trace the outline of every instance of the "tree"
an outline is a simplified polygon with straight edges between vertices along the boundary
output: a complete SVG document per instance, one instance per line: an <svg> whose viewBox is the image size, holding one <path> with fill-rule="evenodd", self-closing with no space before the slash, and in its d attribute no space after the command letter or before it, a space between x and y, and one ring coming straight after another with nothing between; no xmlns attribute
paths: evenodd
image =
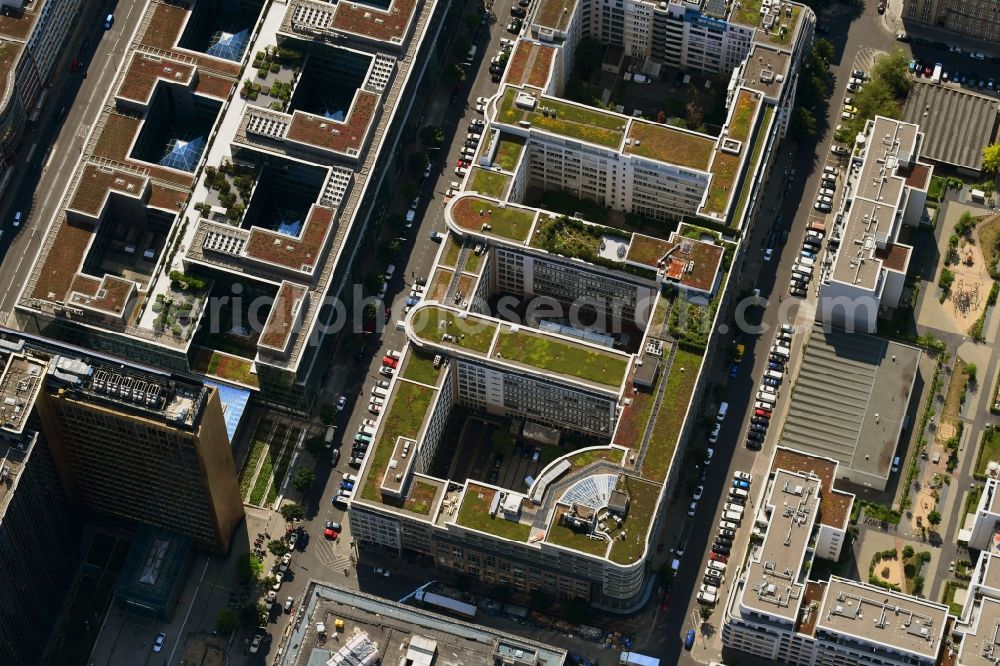
<svg viewBox="0 0 1000 666"><path fill-rule="evenodd" d="M665 112L662 110L658 112L656 122L661 124L665 124L667 119Z"/></svg>
<svg viewBox="0 0 1000 666"><path fill-rule="evenodd" d="M304 445L305 450L315 457L318 458L325 448L325 441L323 437L319 436L314 436L305 440Z"/></svg>
<svg viewBox="0 0 1000 666"><path fill-rule="evenodd" d="M914 548L910 545L905 545L902 552L904 558L908 559L912 557L914 553Z"/></svg>
<svg viewBox="0 0 1000 666"><path fill-rule="evenodd" d="M295 474L293 478L293 485L299 493L305 493L313 484L316 478L315 472L311 469L307 468L300 468Z"/></svg>
<svg viewBox="0 0 1000 666"><path fill-rule="evenodd" d="M902 49L894 49L893 51L876 59L872 68L872 80L883 80L888 86L897 100L904 98L912 87L912 79L909 75L908 66L910 58Z"/></svg>
<svg viewBox="0 0 1000 666"><path fill-rule="evenodd" d="M252 583L258 581L264 569L262 561L248 554L241 555L237 562L238 577L242 583Z"/></svg>
<svg viewBox="0 0 1000 666"><path fill-rule="evenodd" d="M301 504L295 503L289 503L284 505L280 508L280 512L283 518L288 522L302 521L305 516L305 509Z"/></svg>
<svg viewBox="0 0 1000 666"><path fill-rule="evenodd" d="M366 285L371 292L377 292L381 289L382 285L385 281L383 273L371 273L366 279Z"/></svg>
<svg viewBox="0 0 1000 666"><path fill-rule="evenodd" d="M579 41L575 53L575 64L582 79L589 79L592 73L600 68L602 64L604 55L604 47L599 41L590 37L585 37Z"/></svg>
<svg viewBox="0 0 1000 666"><path fill-rule="evenodd" d="M325 403L320 407L319 416L322 423L327 426L331 425L336 421L338 412L337 413L336 405L332 403Z"/></svg>
<svg viewBox="0 0 1000 666"><path fill-rule="evenodd" d="M268 612L267 608L261 603L251 603L243 606L240 611L239 619L241 624L245 627L258 627L263 625L267 622Z"/></svg>
<svg viewBox="0 0 1000 666"><path fill-rule="evenodd" d="M976 364L972 363L968 363L965 367L965 372L968 378L969 382L973 383L976 381L978 369Z"/></svg>
<svg viewBox="0 0 1000 666"><path fill-rule="evenodd" d="M985 147L983 150L984 165L983 166L985 172L995 172L1000 171L1000 143L995 143Z"/></svg>
<svg viewBox="0 0 1000 666"><path fill-rule="evenodd" d="M216 625L220 634L224 635L228 635L235 631L239 625L239 615L231 609L226 608L219 611L216 616Z"/></svg>
<svg viewBox="0 0 1000 666"><path fill-rule="evenodd" d="M699 614L700 617L703 622L707 622L710 618L713 613L713 608L709 606L705 605L700 605Z"/></svg>
<svg viewBox="0 0 1000 666"><path fill-rule="evenodd" d="M280 539L273 539L268 542L267 547L268 551L277 557L281 557L290 551L288 543Z"/></svg>
<svg viewBox="0 0 1000 666"><path fill-rule="evenodd" d="M793 137L799 140L807 140L812 137L816 136L817 130L816 118L811 111L803 106L797 106L793 112L790 124L790 129Z"/></svg>
<svg viewBox="0 0 1000 666"><path fill-rule="evenodd" d="M550 597L543 590L535 588L530 591L529 596L529 604L532 609L541 612L546 612L551 606L552 602Z"/></svg>
<svg viewBox="0 0 1000 666"><path fill-rule="evenodd" d="M687 128L693 130L697 130L703 126L703 112L696 96L688 102L685 107L686 114L685 121Z"/></svg>
<svg viewBox="0 0 1000 666"><path fill-rule="evenodd" d="M940 524L942 518L940 514L937 510L933 510L927 514L927 519L928 523L933 526Z"/></svg>
<svg viewBox="0 0 1000 666"><path fill-rule="evenodd" d="M445 79L451 86L456 87L462 83L466 78L466 74L465 69L460 65L456 64L445 70Z"/></svg>
<svg viewBox="0 0 1000 666"><path fill-rule="evenodd" d="M943 268L937 284L945 291L949 291L954 281L954 273L947 268Z"/></svg>
<svg viewBox="0 0 1000 666"><path fill-rule="evenodd" d="M425 126L420 132L420 137L423 144L430 146L442 146L444 139L444 133L440 127L432 126Z"/></svg>
<svg viewBox="0 0 1000 666"><path fill-rule="evenodd" d="M586 599L575 597L564 602L563 607L564 615L570 621L579 624L584 624L588 622L590 618L590 604Z"/></svg>
<svg viewBox="0 0 1000 666"><path fill-rule="evenodd" d="M813 56L827 64L833 60L835 53L835 48L832 42L825 38L819 38L813 43L812 52Z"/></svg>

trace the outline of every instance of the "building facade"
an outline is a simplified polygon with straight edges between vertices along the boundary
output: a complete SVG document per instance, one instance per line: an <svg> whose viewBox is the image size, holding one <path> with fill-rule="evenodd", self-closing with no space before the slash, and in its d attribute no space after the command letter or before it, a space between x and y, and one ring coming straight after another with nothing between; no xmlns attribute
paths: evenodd
<svg viewBox="0 0 1000 666"><path fill-rule="evenodd" d="M1000 41L1000 7L990 0L904 0L901 16L905 24L910 23L941 26L958 34L992 42Z"/></svg>

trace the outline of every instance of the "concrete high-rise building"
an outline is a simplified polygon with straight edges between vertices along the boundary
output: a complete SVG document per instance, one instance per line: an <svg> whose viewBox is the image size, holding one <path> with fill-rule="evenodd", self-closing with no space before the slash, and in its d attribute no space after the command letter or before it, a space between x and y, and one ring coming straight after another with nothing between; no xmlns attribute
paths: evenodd
<svg viewBox="0 0 1000 666"><path fill-rule="evenodd" d="M939 26L963 35L993 42L1000 40L1000 5L994 0L903 0L901 16L905 25L910 23Z"/></svg>
<svg viewBox="0 0 1000 666"><path fill-rule="evenodd" d="M46 95L45 88L48 84L74 22L74 18L82 5L82 0L1 0L0 6L4 13L0 17L0 193L4 188L12 169L9 160L18 147L26 125L38 116Z"/></svg>
<svg viewBox="0 0 1000 666"><path fill-rule="evenodd" d="M115 359L7 332L0 346L7 354L4 386L13 387L0 409L5 423L31 412L51 454L71 505L111 520L151 525L190 537L197 546L218 553L227 552L234 530L243 517L234 464L217 389L189 379Z"/></svg>

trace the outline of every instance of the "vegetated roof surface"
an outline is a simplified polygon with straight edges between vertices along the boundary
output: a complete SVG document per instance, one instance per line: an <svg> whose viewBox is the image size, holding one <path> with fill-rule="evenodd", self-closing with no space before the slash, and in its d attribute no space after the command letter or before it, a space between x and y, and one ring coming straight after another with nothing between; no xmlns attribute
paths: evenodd
<svg viewBox="0 0 1000 666"><path fill-rule="evenodd" d="M189 10L179 5L156 2L152 17L141 39L141 44L164 50L170 50L177 41Z"/></svg>
<svg viewBox="0 0 1000 666"><path fill-rule="evenodd" d="M369 128L374 118L379 96L367 91L359 90L345 121L337 121L299 111L294 112L287 134L288 140L326 149L335 152L349 154L355 153L361 150Z"/></svg>
<svg viewBox="0 0 1000 666"><path fill-rule="evenodd" d="M536 215L535 211L517 207L507 204L503 206L497 202L474 196L464 196L456 200L451 210L452 218L457 225L470 231L483 232L482 226L487 223L491 227L486 233L520 241L526 240Z"/></svg>
<svg viewBox="0 0 1000 666"><path fill-rule="evenodd" d="M534 110L523 109L513 104L518 90L509 86L501 102L497 119L501 122L516 125L522 121L530 121L532 128L542 129L561 136L572 138L616 149L621 145L627 118L591 107L549 97L539 97Z"/></svg>
<svg viewBox="0 0 1000 666"><path fill-rule="evenodd" d="M534 18L534 23L537 25L550 28L561 31L565 30L573 13L576 4L576 0L540 0L539 8Z"/></svg>
<svg viewBox="0 0 1000 666"><path fill-rule="evenodd" d="M391 0L391 4L387 10L369 4L341 1L336 5L337 9L333 21L334 28L365 36L375 40L383 41L402 40L416 8L417 0Z"/></svg>
<svg viewBox="0 0 1000 666"><path fill-rule="evenodd" d="M71 224L65 217L61 220L52 246L49 250L32 293L32 297L45 301L56 302L64 302L75 275L81 266L85 252L94 234L94 230L89 225Z"/></svg>
<svg viewBox="0 0 1000 666"><path fill-rule="evenodd" d="M94 215L98 214L107 193L112 189L136 197L141 195L146 179L129 173L99 168L95 165L87 164L84 168L76 191L70 203L70 208Z"/></svg>
<svg viewBox="0 0 1000 666"><path fill-rule="evenodd" d="M628 359L622 354L613 354L597 348L521 329L515 331L506 326L501 329L494 352L494 357L535 367L539 369L607 386L619 386L628 367Z"/></svg>
<svg viewBox="0 0 1000 666"><path fill-rule="evenodd" d="M111 113L107 116L94 150L94 155L108 159L122 162L126 160L133 141L138 131L141 121L136 118L115 113Z"/></svg>
<svg viewBox="0 0 1000 666"><path fill-rule="evenodd" d="M521 542L527 541L532 526L505 519L501 516L493 518L489 513L490 507L497 490L469 482L466 490L455 522L460 525L488 533L511 540Z"/></svg>
<svg viewBox="0 0 1000 666"><path fill-rule="evenodd" d="M186 85L190 83L194 69L192 65L175 62L171 60L153 60L138 53L134 53L118 91L119 95L129 99L144 103L148 101L158 80L162 79L171 82Z"/></svg>
<svg viewBox="0 0 1000 666"><path fill-rule="evenodd" d="M716 140L708 137L669 126L633 120L630 125L628 137L631 141L625 145L624 152L638 155L643 157L703 171L708 169L709 163Z"/></svg>
<svg viewBox="0 0 1000 666"><path fill-rule="evenodd" d="M288 282L283 282L275 298L265 326L260 338L260 343L273 348L280 349L284 348L289 337L293 331L292 325L294 320L293 312L296 307L302 308L301 299L306 295L307 291L306 287Z"/></svg>
<svg viewBox="0 0 1000 666"><path fill-rule="evenodd" d="M316 205L313 205L301 232L298 238L267 229L256 227L252 228L246 251L247 255L260 260L290 268L298 271L311 270L322 251L323 242L334 221L334 210Z"/></svg>
<svg viewBox="0 0 1000 666"><path fill-rule="evenodd" d="M498 324L491 320L481 318L474 315L460 316L458 311L432 305L416 308L412 315L412 327L416 335L435 344L464 348L485 355L490 349ZM451 339L446 342L442 337L447 334Z"/></svg>

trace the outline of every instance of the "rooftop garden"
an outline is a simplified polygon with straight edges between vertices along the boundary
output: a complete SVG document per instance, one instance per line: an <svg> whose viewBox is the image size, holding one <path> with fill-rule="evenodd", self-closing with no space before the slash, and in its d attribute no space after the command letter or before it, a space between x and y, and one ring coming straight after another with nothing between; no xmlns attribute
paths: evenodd
<svg viewBox="0 0 1000 666"><path fill-rule="evenodd" d="M782 45L787 45L795 34L796 28L800 18L801 8L796 5L791 5L791 18L783 15L779 23L788 26L786 30L777 29L767 33L767 40L772 43Z"/></svg>
<svg viewBox="0 0 1000 666"><path fill-rule="evenodd" d="M433 362L433 356L423 353L411 348L411 352L407 355L407 359L402 371L402 376L406 379L434 386L436 385L441 372L441 368L435 368Z"/></svg>
<svg viewBox="0 0 1000 666"><path fill-rule="evenodd" d="M429 515L438 488L435 484L420 480L415 480L410 487L409 495L404 503L404 507L408 510L423 515Z"/></svg>
<svg viewBox="0 0 1000 666"><path fill-rule="evenodd" d="M665 478L673 457L675 447L703 360L700 355L677 349L672 366L666 378L665 399L661 405L643 463L642 474L644 478L662 482Z"/></svg>
<svg viewBox="0 0 1000 666"><path fill-rule="evenodd" d="M253 371L253 364L251 360L234 356L206 348L200 348L197 352L193 366L194 371L256 388L260 388L257 376Z"/></svg>
<svg viewBox="0 0 1000 666"><path fill-rule="evenodd" d="M664 125L634 121L630 125L629 138L633 141L624 148L626 152L648 158L699 170L706 170L716 142L711 138Z"/></svg>
<svg viewBox="0 0 1000 666"><path fill-rule="evenodd" d="M570 528L559 523L560 512L556 511L546 539L550 543L574 550L601 557L606 555L610 544L609 540L591 538L588 534L577 532Z"/></svg>
<svg viewBox="0 0 1000 666"><path fill-rule="evenodd" d="M531 530L530 525L523 524L500 517L495 518L490 516L489 510L494 497L497 491L493 489L468 483L457 518L456 523L462 526L492 534L499 537L519 542L526 542Z"/></svg>
<svg viewBox="0 0 1000 666"><path fill-rule="evenodd" d="M473 169L467 190L475 191L490 196L498 198L503 198L506 189L511 177L499 172L477 167Z"/></svg>
<svg viewBox="0 0 1000 666"><path fill-rule="evenodd" d="M641 558L647 545L648 534L661 490L660 484L647 482L633 477L625 477L619 481L617 490L626 491L630 499L627 517L620 529L616 528L610 531L614 539L609 557L611 561L624 565L632 564ZM623 540L616 538L623 530L627 537Z"/></svg>
<svg viewBox="0 0 1000 666"><path fill-rule="evenodd" d="M657 263L672 245L664 240L651 237L640 234L633 234L626 259L631 262L638 263L653 267L657 267Z"/></svg>
<svg viewBox="0 0 1000 666"><path fill-rule="evenodd" d="M750 177L758 167L762 152L769 133L769 124L774 111L772 107L768 107L764 113L763 120L759 131L755 141L750 163L748 170L748 177L745 179L735 211L733 221L738 223L741 219L752 187L756 179Z"/></svg>
<svg viewBox="0 0 1000 666"><path fill-rule="evenodd" d="M449 344L484 354L489 351L497 326L495 322L472 315L461 319L457 311L432 306L419 308L413 316L412 323L414 331L419 337L433 342ZM445 343L443 339L443 335L449 335L452 339Z"/></svg>
<svg viewBox="0 0 1000 666"><path fill-rule="evenodd" d="M613 235L620 236L622 232L614 229L586 223L579 220L563 216L554 219L547 216L540 216L530 242L532 246L565 256L582 259L591 263L609 263L599 257L603 237Z"/></svg>
<svg viewBox="0 0 1000 666"><path fill-rule="evenodd" d="M737 97L734 110L731 117L729 129L729 138L740 141L746 141L749 137L753 116L757 106L757 101L756 96L746 90L742 90Z"/></svg>
<svg viewBox="0 0 1000 666"><path fill-rule="evenodd" d="M524 146L525 141L521 137L505 134L501 134L494 162L503 169L507 171L513 171L516 165Z"/></svg>
<svg viewBox="0 0 1000 666"><path fill-rule="evenodd" d="M629 362L624 356L547 336L521 330L513 333L509 327L504 327L501 331L494 352L495 356L507 360L532 366L544 370L608 386L620 386Z"/></svg>
<svg viewBox="0 0 1000 666"><path fill-rule="evenodd" d="M706 214L720 214L724 212L739 171L740 163L740 156L718 150L715 154L711 169L712 177L705 204L702 212Z"/></svg>
<svg viewBox="0 0 1000 666"><path fill-rule="evenodd" d="M448 234L447 238L444 242L445 246L445 250L440 260L438 265L453 268L455 265L460 254L462 246L461 240L456 235Z"/></svg>
<svg viewBox="0 0 1000 666"><path fill-rule="evenodd" d="M752 27L759 27L761 20L761 14L760 12L762 4L761 0L741 0L741 2L734 4L733 10L730 16L730 21L735 23Z"/></svg>
<svg viewBox="0 0 1000 666"><path fill-rule="evenodd" d="M399 437L416 439L436 391L425 386L406 381L397 381L389 405L389 411L384 415L381 433L372 453L372 459L362 493L364 499L377 502L381 499L379 490L396 442Z"/></svg>
<svg viewBox="0 0 1000 666"><path fill-rule="evenodd" d="M542 0L534 20L538 25L551 28L558 30L565 30L575 7L575 0Z"/></svg>
<svg viewBox="0 0 1000 666"><path fill-rule="evenodd" d="M621 144L624 132L623 128L626 123L625 118L591 107L574 104L547 97L539 97L535 109L531 111L517 107L514 103L518 90L509 87L501 103L498 116L500 122L516 125L523 120L530 122L532 126L546 130L556 134L617 149Z"/></svg>
<svg viewBox="0 0 1000 666"><path fill-rule="evenodd" d="M601 461L606 461L616 464L621 464L624 453L619 449L615 449L608 447L596 448L569 455L565 458L571 464L571 471L575 471L593 463Z"/></svg>
<svg viewBox="0 0 1000 666"><path fill-rule="evenodd" d="M519 241L526 241L536 212L510 206L500 207L499 203L475 197L463 197L454 203L452 210L453 221L460 227L472 231L481 231L484 224L489 224L488 233Z"/></svg>
<svg viewBox="0 0 1000 666"><path fill-rule="evenodd" d="M453 276L453 271L440 267L435 270L433 279L431 280L427 295L427 300L441 301L446 297L448 287Z"/></svg>

